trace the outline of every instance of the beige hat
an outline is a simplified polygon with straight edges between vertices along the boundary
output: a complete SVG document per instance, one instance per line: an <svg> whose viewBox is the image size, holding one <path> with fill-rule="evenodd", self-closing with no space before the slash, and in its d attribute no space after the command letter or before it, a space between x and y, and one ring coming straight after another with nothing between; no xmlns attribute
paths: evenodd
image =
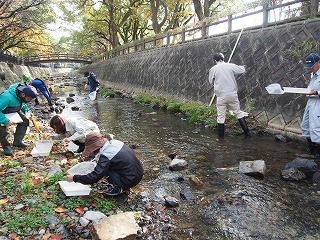
<svg viewBox="0 0 320 240"><path fill-rule="evenodd" d="M106 137L105 139L100 133L94 132L92 132L88 134L85 139L85 148L83 152L83 156L88 156L93 152L100 148L108 141Z"/></svg>

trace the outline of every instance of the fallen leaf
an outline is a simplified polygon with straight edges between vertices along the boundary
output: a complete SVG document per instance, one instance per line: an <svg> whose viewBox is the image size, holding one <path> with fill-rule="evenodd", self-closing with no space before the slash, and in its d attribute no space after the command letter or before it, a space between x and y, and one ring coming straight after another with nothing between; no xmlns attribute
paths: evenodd
<svg viewBox="0 0 320 240"><path fill-rule="evenodd" d="M0 199L0 204L3 204L8 202L9 200L9 198L5 198L7 199Z"/></svg>
<svg viewBox="0 0 320 240"><path fill-rule="evenodd" d="M56 209L55 207L55 212L59 213L63 213L65 210L65 209L61 207L57 207Z"/></svg>
<svg viewBox="0 0 320 240"><path fill-rule="evenodd" d="M64 238L64 236L59 234L56 234L52 236L52 240L60 240Z"/></svg>
<svg viewBox="0 0 320 240"><path fill-rule="evenodd" d="M45 240L50 238L51 236L51 234L49 233L47 233L43 235L42 239L44 239Z"/></svg>
<svg viewBox="0 0 320 240"><path fill-rule="evenodd" d="M77 207L76 210L76 212L80 214L84 214L84 207Z"/></svg>

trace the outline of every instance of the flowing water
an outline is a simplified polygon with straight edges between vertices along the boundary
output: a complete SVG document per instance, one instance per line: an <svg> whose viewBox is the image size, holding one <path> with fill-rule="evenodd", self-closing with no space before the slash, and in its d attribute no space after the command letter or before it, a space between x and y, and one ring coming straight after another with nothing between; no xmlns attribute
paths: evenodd
<svg viewBox="0 0 320 240"><path fill-rule="evenodd" d="M281 171L287 163L296 158L295 153L305 153L306 147L302 143L292 142L285 143L277 141L271 136L254 135L249 139L245 139L241 136L237 136L226 133L224 142L215 141L217 134L214 130L201 128L199 133L195 133L196 126L192 125L178 117L160 110L154 110L147 106L136 105L130 99L98 97L96 102L90 101L87 94L76 93L75 102L68 105L64 111L66 115L81 115L98 123L100 130L104 133L113 133L117 139L138 145L135 151L144 164L145 170L145 176L140 185L147 191L143 197L143 201L148 202L156 201L160 204L166 194L179 199L179 207L167 210L177 227L170 237L149 239L320 239L320 193L319 186L315 185L308 181L300 182L293 182L283 181L280 176ZM238 174L237 169L240 161L255 160L263 159L267 167L267 173L264 179L253 178L242 174ZM189 163L186 171L172 172L167 168L171 160L167 155L176 152L177 158L184 159ZM179 193L185 189L189 190L194 197L192 201L183 200ZM191 184L189 177L195 175L205 184L199 186ZM81 111L73 112L69 109L74 105L81 106Z"/></svg>

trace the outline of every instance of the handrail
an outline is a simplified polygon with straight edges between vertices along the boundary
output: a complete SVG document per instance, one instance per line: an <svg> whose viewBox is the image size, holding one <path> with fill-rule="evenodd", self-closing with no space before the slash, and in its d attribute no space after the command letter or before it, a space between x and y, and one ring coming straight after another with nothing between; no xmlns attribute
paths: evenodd
<svg viewBox="0 0 320 240"><path fill-rule="evenodd" d="M260 21L251 21L251 23L246 25L245 29L249 29L267 27L307 18L320 17L319 10L319 0L311 0L310 8L308 10L308 14L302 15L301 7L304 1L302 0L296 0L273 6L269 6L266 4L256 5L252 8L235 14L222 17L217 21L205 22L210 19L206 19L201 22L196 23L192 26L186 26L182 28L174 29L165 33L164 33L140 40L125 44L109 51L102 52L93 58L94 61L99 61L118 56L151 49L189 42L195 40L204 39L210 37L220 36L221 35L239 32L244 23L236 29L236 21L252 16L258 15ZM217 31L213 28L220 29ZM299 8L296 7L300 4Z"/></svg>
<svg viewBox="0 0 320 240"><path fill-rule="evenodd" d="M68 54L58 53L52 53L54 54L42 55L35 55L24 57L25 62L37 61L46 60L61 59L61 60L65 59L70 60L87 60L87 61L91 60L91 56L84 56L76 54L72 54L66 53Z"/></svg>

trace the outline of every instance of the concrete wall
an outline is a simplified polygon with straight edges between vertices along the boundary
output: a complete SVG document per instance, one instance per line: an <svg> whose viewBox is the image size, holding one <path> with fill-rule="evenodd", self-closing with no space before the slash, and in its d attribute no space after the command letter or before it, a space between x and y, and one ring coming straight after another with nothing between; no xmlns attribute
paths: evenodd
<svg viewBox="0 0 320 240"><path fill-rule="evenodd" d="M308 82L301 74L305 72L304 65L305 56L311 51L318 51L313 45L319 46L320 32L319 19L302 21L260 29L244 30L231 62L246 66L246 73L238 79L240 101L243 110L252 110L257 119L279 130L291 132L300 133L300 124L306 102L306 97L299 94L269 95L264 88L272 83L278 83L282 86L301 87L307 87ZM212 65L212 52L221 51L225 53L226 60L228 60L239 34L230 34L201 40L124 55L89 65L81 69L80 72L93 71L105 85L138 93L145 92L163 95L186 100L199 101L206 104L210 102L213 92L212 86L208 83L208 72Z"/></svg>
<svg viewBox="0 0 320 240"><path fill-rule="evenodd" d="M22 81L21 80L23 75L25 75L30 76L32 80L33 79L37 77L41 78L45 78L46 76L51 75L53 70L49 68L30 67L26 66L19 65L15 65L8 63L0 62L0 72L4 72L5 74L6 79L4 82L0 80L0 93L4 90L10 85L14 83Z"/></svg>

